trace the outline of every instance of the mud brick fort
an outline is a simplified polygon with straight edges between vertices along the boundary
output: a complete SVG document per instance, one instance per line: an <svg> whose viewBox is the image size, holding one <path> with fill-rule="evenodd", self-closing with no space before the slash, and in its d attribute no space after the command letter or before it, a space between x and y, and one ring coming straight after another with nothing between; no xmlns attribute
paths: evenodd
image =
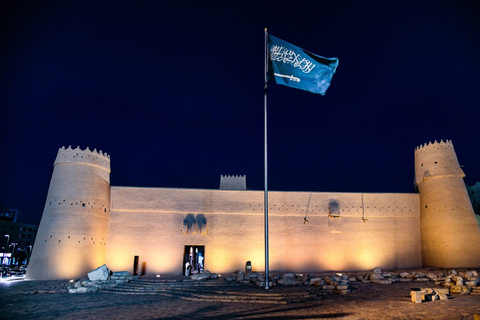
<svg viewBox="0 0 480 320"><path fill-rule="evenodd" d="M146 274L182 274L190 254L204 256L204 268L217 273L232 272L245 267L245 262L250 260L254 270L264 271L264 226L263 191L246 190L244 177L222 177L221 190L195 189L123 187L110 185L110 156L100 151L67 147L58 151L43 214L26 278L38 280L82 278L90 271L104 264L114 271L126 270L131 272L135 255ZM421 145L415 149L415 179L419 193L269 192L269 217L270 269L297 272L328 270L364 270L376 268L393 269L423 267L456 268L480 267L480 228L471 204L452 142L448 140Z"/></svg>

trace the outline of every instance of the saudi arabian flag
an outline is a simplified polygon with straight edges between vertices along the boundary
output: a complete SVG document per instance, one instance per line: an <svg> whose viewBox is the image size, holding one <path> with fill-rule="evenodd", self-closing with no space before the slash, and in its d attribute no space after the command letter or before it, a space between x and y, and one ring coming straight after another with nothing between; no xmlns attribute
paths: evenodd
<svg viewBox="0 0 480 320"><path fill-rule="evenodd" d="M330 84L339 62L337 58L327 58L314 54L271 35L268 35L268 44L269 60L268 75L269 79L274 79L277 84L279 84L324 95Z"/></svg>

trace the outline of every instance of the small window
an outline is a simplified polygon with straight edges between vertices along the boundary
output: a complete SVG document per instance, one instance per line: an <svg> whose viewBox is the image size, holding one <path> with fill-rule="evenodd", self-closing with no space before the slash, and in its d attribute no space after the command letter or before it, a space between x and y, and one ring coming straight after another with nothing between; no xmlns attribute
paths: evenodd
<svg viewBox="0 0 480 320"><path fill-rule="evenodd" d="M340 217L339 204L337 200L331 200L329 203L329 214L328 216L332 218L338 218Z"/></svg>

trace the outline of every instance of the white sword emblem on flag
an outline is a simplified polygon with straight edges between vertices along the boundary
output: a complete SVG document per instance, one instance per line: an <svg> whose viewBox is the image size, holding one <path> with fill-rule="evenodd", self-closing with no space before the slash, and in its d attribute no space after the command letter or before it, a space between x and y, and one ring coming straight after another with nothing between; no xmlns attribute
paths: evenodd
<svg viewBox="0 0 480 320"><path fill-rule="evenodd" d="M292 76L282 75L283 74L274 73L275 76L287 78L290 80L297 82L300 82L300 78Z"/></svg>

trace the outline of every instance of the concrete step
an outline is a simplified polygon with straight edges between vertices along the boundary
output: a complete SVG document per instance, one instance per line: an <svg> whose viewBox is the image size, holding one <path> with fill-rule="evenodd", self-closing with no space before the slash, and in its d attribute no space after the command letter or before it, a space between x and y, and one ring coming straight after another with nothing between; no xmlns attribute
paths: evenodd
<svg viewBox="0 0 480 320"><path fill-rule="evenodd" d="M285 304L291 302L304 301L313 298L308 292L287 293L257 292L252 292L252 288L250 285L235 283L226 283L223 281L176 281L163 281L152 279L139 279L114 287L102 288L101 292L116 294L155 295L177 298L193 301L228 302L256 303L273 304ZM231 290L222 290L222 287L228 286Z"/></svg>

